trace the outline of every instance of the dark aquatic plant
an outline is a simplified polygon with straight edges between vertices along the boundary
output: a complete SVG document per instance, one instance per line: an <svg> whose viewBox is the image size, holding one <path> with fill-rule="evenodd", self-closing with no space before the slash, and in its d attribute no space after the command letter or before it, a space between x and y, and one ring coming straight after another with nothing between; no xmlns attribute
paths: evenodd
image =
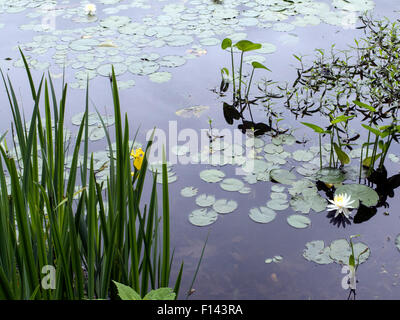
<svg viewBox="0 0 400 320"><path fill-rule="evenodd" d="M367 141L361 143L360 179L362 166L368 168L368 174L372 173L376 165L378 169L383 167L390 146L393 141L398 142L399 130L397 122L400 103L400 44L399 21L392 23L387 19L375 21L370 16L364 15L360 17L360 25L358 29L364 30L364 38L354 40L355 45L351 46L346 50L339 50L332 46L329 53L321 49L316 49L316 57L309 66L302 56L293 55L301 63L297 70L297 77L292 85L277 85L271 90L273 83L267 82L258 88L264 93L264 100L269 101L283 99L285 107L293 113L296 118L309 117L318 114L327 119L331 124L324 129L330 131L331 145L331 150L329 158L329 167L336 167L340 161L341 166L348 162L347 150L352 150L355 141L361 137L362 131L350 134L350 120L355 119L365 122L361 126L366 129Z"/></svg>
<svg viewBox="0 0 400 320"><path fill-rule="evenodd" d="M257 98L250 100L250 91L252 84L254 73L256 69L264 69L270 71L266 66L256 61L251 62L252 69L248 83L244 81L245 75L244 76L243 64L244 54L261 48L262 44L254 43L248 40L241 40L234 44L231 39L225 38L221 44L221 49L230 51L231 72L225 67L221 69L221 74L222 78L220 86L220 92L223 93L227 92L229 88L229 84L232 83L232 102L231 104L224 102L223 105L223 111L225 119L228 124L233 124L234 120L242 120L242 124L240 128L245 131L250 129L257 132L257 134L262 134L271 130L271 126L265 125L261 123L255 123L251 109L251 105L256 105ZM234 55L234 48L240 52L240 60L239 67L235 66ZM249 111L251 121L246 121L243 114L246 109ZM238 69L238 74L234 71Z"/></svg>

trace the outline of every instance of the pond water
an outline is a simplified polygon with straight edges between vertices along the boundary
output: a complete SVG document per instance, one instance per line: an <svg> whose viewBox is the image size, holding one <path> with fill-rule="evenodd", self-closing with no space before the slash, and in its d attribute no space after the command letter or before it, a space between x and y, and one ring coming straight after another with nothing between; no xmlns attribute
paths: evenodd
<svg viewBox="0 0 400 320"><path fill-rule="evenodd" d="M215 129L234 128L225 122L222 106L229 98L216 95L221 78L221 67L229 67L230 55L220 49L220 42L227 36L266 44L271 53L260 53L271 72L261 71L256 75L256 82L263 77L279 82L294 82L298 63L293 54L313 57L315 48L329 49L333 43L339 48L345 48L364 33L354 28L353 20L361 10L370 9L374 17L398 19L400 4L395 0L325 1L232 0L215 3L210 0L158 1L101 0L92 2L97 6L96 15L88 18L83 11L84 1L13 1L12 5L0 0L2 46L0 50L1 67L18 87L17 91L27 117L32 109L28 85L16 46L20 47L30 59L35 79L39 81L42 71L51 70L57 89L61 88L63 67L65 63L65 81L70 84L66 113L67 127L76 133L76 127L68 119L83 111L85 91L80 88L85 83L86 69L90 77L91 112L95 107L103 114L112 114L112 99L107 70L108 64L117 65L121 85L129 87L120 91L122 110L128 114L132 133L140 126L137 140L144 144L147 132L155 126L167 132L171 121L176 121L178 131L190 127L197 132L208 127L209 117ZM349 239L350 235L361 234L360 240L370 248L370 257L357 269L357 299L398 299L400 295L400 254L395 244L395 238L400 232L400 217L396 208L399 203L398 189L393 198L388 198L388 208L380 207L372 218L363 223L340 226L332 224L326 210L306 214L312 224L301 230L289 225L286 218L295 213L291 205L283 210L276 209L276 217L271 223L255 223L248 215L252 208L265 206L278 185L268 181L249 183L236 173L234 165L178 164L172 168L177 179L170 184L171 230L176 267L184 260L183 291L189 288L205 239L209 236L207 245L191 299L347 299L348 291L343 289L341 283L344 276L339 263L317 264L304 258L303 251L309 241L322 240L328 245L336 239ZM237 207L232 213L218 215L217 221L209 226L198 227L188 222L189 213L200 208L195 201L200 194L212 195L217 199L235 200ZM205 169L220 169L226 177L242 180L250 193L223 191L218 183L205 182L198 174ZM298 144L283 147L290 152L319 145L317 136L301 126L291 113L285 112L280 125L297 129L296 136L299 140L305 136L309 141L305 146ZM0 99L3 115L0 119L1 133L9 129L12 115L2 88ZM199 116L183 117L176 114L178 110L194 106L208 106ZM90 142L90 151L103 151L107 141L101 137ZM183 197L180 192L189 185L199 190L194 197ZM253 116L260 121L266 120L265 109L254 108ZM291 169L304 163L290 159L280 168ZM399 172L399 164L388 161L389 176ZM284 15L291 3L298 3L300 10ZM389 152L399 156L399 147L396 143ZM264 144L271 144L271 136L261 136ZM278 262L265 263L276 255L281 257ZM167 151L176 145L177 141L167 144ZM274 14L269 10L286 9ZM255 85L253 95L259 94ZM296 172L296 179L303 178Z"/></svg>

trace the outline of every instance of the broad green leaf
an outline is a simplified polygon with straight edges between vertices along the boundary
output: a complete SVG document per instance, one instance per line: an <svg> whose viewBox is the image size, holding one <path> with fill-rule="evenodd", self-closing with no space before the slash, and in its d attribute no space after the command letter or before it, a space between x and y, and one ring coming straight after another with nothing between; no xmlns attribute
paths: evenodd
<svg viewBox="0 0 400 320"><path fill-rule="evenodd" d="M271 71L271 70L259 62L255 61L254 61L251 63L254 69L265 69L269 71Z"/></svg>
<svg viewBox="0 0 400 320"><path fill-rule="evenodd" d="M227 49L227 48L232 46L232 40L230 38L226 38L222 41L221 46L221 47L223 50Z"/></svg>
<svg viewBox="0 0 400 320"><path fill-rule="evenodd" d="M261 44L250 42L252 41L246 40L242 40L238 42L233 46L235 46L241 51L246 52L256 50L261 48L262 46Z"/></svg>
<svg viewBox="0 0 400 320"><path fill-rule="evenodd" d="M118 290L118 294L122 301L123 300L142 300L140 295L132 288L121 283L117 282L113 280L113 281L116 286Z"/></svg>
<svg viewBox="0 0 400 320"><path fill-rule="evenodd" d="M152 290L148 293L147 293L143 299L144 300L175 300L175 297L176 295L171 288L160 288L158 289Z"/></svg>
<svg viewBox="0 0 400 320"><path fill-rule="evenodd" d="M350 162L350 159L348 155L335 143L334 144L334 148L337 155L339 159L342 164L342 165L351 163Z"/></svg>

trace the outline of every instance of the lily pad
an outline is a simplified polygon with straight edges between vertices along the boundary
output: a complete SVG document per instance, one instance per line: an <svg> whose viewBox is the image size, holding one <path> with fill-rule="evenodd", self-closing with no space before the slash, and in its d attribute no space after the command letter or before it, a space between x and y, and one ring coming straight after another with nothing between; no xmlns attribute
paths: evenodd
<svg viewBox="0 0 400 320"><path fill-rule="evenodd" d="M284 184L290 185L296 180L296 176L291 172L285 169L273 169L272 171L271 169L270 175L271 179L279 183Z"/></svg>
<svg viewBox="0 0 400 320"><path fill-rule="evenodd" d="M233 178L226 178L228 179L224 179L220 184L221 188L227 191L237 191L241 190L244 186L244 184L241 180Z"/></svg>
<svg viewBox="0 0 400 320"><path fill-rule="evenodd" d="M268 200L267 205L268 207L274 210L284 210L288 208L289 206L289 204L286 199L273 199L269 201Z"/></svg>
<svg viewBox="0 0 400 320"><path fill-rule="evenodd" d="M276 216L276 212L269 208L265 207L262 206L262 207L250 209L249 217L254 221L260 223L268 223L274 220Z"/></svg>
<svg viewBox="0 0 400 320"><path fill-rule="evenodd" d="M325 247L324 241L320 240L317 240L306 243L306 249L304 249L303 253L303 257L309 261L312 261L318 264L329 264L333 262L333 260L330 256L330 248L329 246Z"/></svg>
<svg viewBox="0 0 400 320"><path fill-rule="evenodd" d="M218 214L213 210L209 210L206 208L202 208L200 209L194 210L189 216L189 220L192 225L203 227L201 226L206 226L210 225L216 221L218 217Z"/></svg>
<svg viewBox="0 0 400 320"><path fill-rule="evenodd" d="M227 214L232 212L237 208L238 204L237 202L233 200L221 199L216 201L215 202L213 205L213 209L220 214Z"/></svg>
<svg viewBox="0 0 400 320"><path fill-rule="evenodd" d="M200 172L200 178L205 181L210 183L214 183L219 182L225 177L225 173L217 169L210 169L208 170L204 170Z"/></svg>
<svg viewBox="0 0 400 320"><path fill-rule="evenodd" d="M351 248L349 242L345 239L339 239L332 242L330 246L330 257L337 263L344 264L348 264L351 253ZM357 258L362 252L368 248L368 246L361 242L356 242L358 243L353 244L355 258L357 263ZM361 264L367 260L370 254L370 249L360 256L359 264Z"/></svg>
<svg viewBox="0 0 400 320"><path fill-rule="evenodd" d="M302 215L293 214L295 215L290 215L287 219L288 224L295 228L302 229L302 228L306 228L311 224L311 220L307 217Z"/></svg>
<svg viewBox="0 0 400 320"><path fill-rule="evenodd" d="M347 185L342 185L337 188L335 192L335 195L343 194L347 194L351 196L351 200L354 200L354 203L350 204L355 208L359 207L360 200L364 205L368 207L375 206L379 200L379 196L376 191L369 187L365 185L357 184L345 184Z"/></svg>
<svg viewBox="0 0 400 320"><path fill-rule="evenodd" d="M196 195L198 191L198 189L191 186L190 187L186 187L181 190L180 194L184 197L192 197Z"/></svg>
<svg viewBox="0 0 400 320"><path fill-rule="evenodd" d="M202 207L205 207L212 206L215 202L216 201L215 196L212 195L202 194L196 198L196 204Z"/></svg>
<svg viewBox="0 0 400 320"><path fill-rule="evenodd" d="M314 177L317 180L319 180L325 183L332 184L337 184L343 182L345 178L345 174L339 169L331 168L322 168L321 170L317 171Z"/></svg>

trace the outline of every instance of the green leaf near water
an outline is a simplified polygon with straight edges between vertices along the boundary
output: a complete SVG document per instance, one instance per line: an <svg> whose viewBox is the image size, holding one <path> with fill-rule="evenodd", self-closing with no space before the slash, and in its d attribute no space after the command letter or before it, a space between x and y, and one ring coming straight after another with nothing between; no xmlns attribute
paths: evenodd
<svg viewBox="0 0 400 320"><path fill-rule="evenodd" d="M230 38L226 38L222 41L221 46L221 47L223 50L227 49L227 48L232 46L232 40Z"/></svg>
<svg viewBox="0 0 400 320"><path fill-rule="evenodd" d="M113 281L117 288L118 292L118 294L121 300L142 300L140 295L132 288L123 284L120 283L113 280Z"/></svg>
<svg viewBox="0 0 400 320"><path fill-rule="evenodd" d="M376 110L376 109L369 105L356 100L354 100L353 103L360 107L364 108L372 112L375 112Z"/></svg>
<svg viewBox="0 0 400 320"><path fill-rule="evenodd" d="M315 132L320 134L327 133L324 129L314 124L305 122L300 122L304 125L314 130Z"/></svg>
<svg viewBox="0 0 400 320"><path fill-rule="evenodd" d="M265 69L269 71L272 71L269 69L261 63L256 61L254 61L251 63L254 69Z"/></svg>
<svg viewBox="0 0 400 320"><path fill-rule="evenodd" d="M334 143L334 148L337 155L339 159L342 164L342 165L351 163L350 162L350 159L348 155L341 149L337 143Z"/></svg>
<svg viewBox="0 0 400 320"><path fill-rule="evenodd" d="M261 48L262 46L261 44L250 42L252 41L246 40L242 40L238 42L233 46L237 47L240 51L245 52L256 50Z"/></svg>
<svg viewBox="0 0 400 320"><path fill-rule="evenodd" d="M175 300L176 295L171 288L160 288L158 289L152 290L148 293L147 293L143 299L144 300Z"/></svg>

